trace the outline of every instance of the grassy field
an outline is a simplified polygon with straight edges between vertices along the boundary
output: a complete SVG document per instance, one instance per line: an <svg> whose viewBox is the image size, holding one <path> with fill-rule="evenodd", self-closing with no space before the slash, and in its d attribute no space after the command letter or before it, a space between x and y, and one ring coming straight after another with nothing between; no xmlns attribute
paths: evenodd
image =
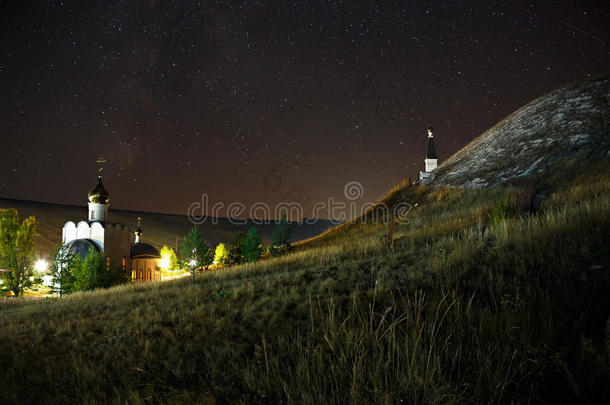
<svg viewBox="0 0 610 405"><path fill-rule="evenodd" d="M523 177L516 182L491 189L435 189L411 186L393 191L384 201L417 203L405 223L373 224L365 220L347 224L301 244L286 256L203 274L193 283L188 279L162 283L138 284L55 299L35 300L0 299L0 398L2 403L277 403L300 404L499 403L608 403L610 399L610 256L610 165L603 163L585 172L567 171L552 175ZM535 213L528 208L532 195L543 189L548 197Z"/></svg>

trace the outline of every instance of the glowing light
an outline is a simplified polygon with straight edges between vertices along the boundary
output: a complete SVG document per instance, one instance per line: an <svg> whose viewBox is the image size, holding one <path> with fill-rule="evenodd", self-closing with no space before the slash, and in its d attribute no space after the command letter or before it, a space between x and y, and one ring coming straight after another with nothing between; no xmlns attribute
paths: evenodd
<svg viewBox="0 0 610 405"><path fill-rule="evenodd" d="M191 259L189 263L189 264L191 267L195 267L196 265L196 261L193 259Z"/></svg>
<svg viewBox="0 0 610 405"><path fill-rule="evenodd" d="M160 261L160 267L164 270L168 270L170 266L170 259L169 255L163 255Z"/></svg>
<svg viewBox="0 0 610 405"><path fill-rule="evenodd" d="M46 260L42 259L38 259L35 263L35 269L39 272L45 272L48 268L48 264Z"/></svg>

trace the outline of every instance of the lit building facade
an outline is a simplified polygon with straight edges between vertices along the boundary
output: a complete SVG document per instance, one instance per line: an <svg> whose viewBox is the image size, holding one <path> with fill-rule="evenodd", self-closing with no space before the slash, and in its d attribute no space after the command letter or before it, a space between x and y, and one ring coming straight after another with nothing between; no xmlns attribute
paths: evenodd
<svg viewBox="0 0 610 405"><path fill-rule="evenodd" d="M138 227L133 235L128 227L121 224L113 224L108 221L108 210L110 199L110 195L104 187L100 170L96 185L88 194L88 213L87 220L82 220L77 222L71 221L66 222L62 229L62 244L69 246L72 251L84 258L90 249L99 252L105 252L108 270L111 265L118 266L125 272L130 271L133 281L152 281L161 279L160 262L161 258L156 248L149 244L142 242L142 230L140 226L141 218L138 218Z"/></svg>

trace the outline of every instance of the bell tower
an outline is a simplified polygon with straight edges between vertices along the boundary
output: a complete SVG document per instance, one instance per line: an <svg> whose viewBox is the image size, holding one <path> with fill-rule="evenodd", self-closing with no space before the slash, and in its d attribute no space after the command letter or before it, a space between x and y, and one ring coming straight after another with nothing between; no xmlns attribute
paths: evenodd
<svg viewBox="0 0 610 405"><path fill-rule="evenodd" d="M437 166L437 162L438 160L434 144L433 129L430 125L427 131L428 135L427 153L425 161L426 172L432 172Z"/></svg>
<svg viewBox="0 0 610 405"><path fill-rule="evenodd" d="M110 194L105 188L102 182L103 164L106 163L105 159L99 158L96 162L98 165L98 178L97 183L94 188L89 191L88 196L88 221L92 222L96 221L101 222L106 222L107 220L109 200Z"/></svg>
<svg viewBox="0 0 610 405"><path fill-rule="evenodd" d="M429 183L432 179L432 173L437 167L438 158L436 153L433 134L433 129L430 125L427 131L428 135L427 142L427 151L425 161L425 171L421 171L419 178L421 184L425 184Z"/></svg>

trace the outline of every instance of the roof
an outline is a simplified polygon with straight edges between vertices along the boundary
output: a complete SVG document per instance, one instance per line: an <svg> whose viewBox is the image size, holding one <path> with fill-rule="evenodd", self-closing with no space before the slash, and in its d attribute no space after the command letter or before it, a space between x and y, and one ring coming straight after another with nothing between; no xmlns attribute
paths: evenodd
<svg viewBox="0 0 610 405"><path fill-rule="evenodd" d="M437 156L434 143L434 138L430 136L428 139L427 151L426 158L429 159L437 159Z"/></svg>
<svg viewBox="0 0 610 405"><path fill-rule="evenodd" d="M151 245L143 242L139 242L131 245L130 256L132 258L159 258L161 257L157 249Z"/></svg>
<svg viewBox="0 0 610 405"><path fill-rule="evenodd" d="M99 176L95 187L89 191L88 195L88 199L90 203L108 204L110 195L103 185L101 176Z"/></svg>

